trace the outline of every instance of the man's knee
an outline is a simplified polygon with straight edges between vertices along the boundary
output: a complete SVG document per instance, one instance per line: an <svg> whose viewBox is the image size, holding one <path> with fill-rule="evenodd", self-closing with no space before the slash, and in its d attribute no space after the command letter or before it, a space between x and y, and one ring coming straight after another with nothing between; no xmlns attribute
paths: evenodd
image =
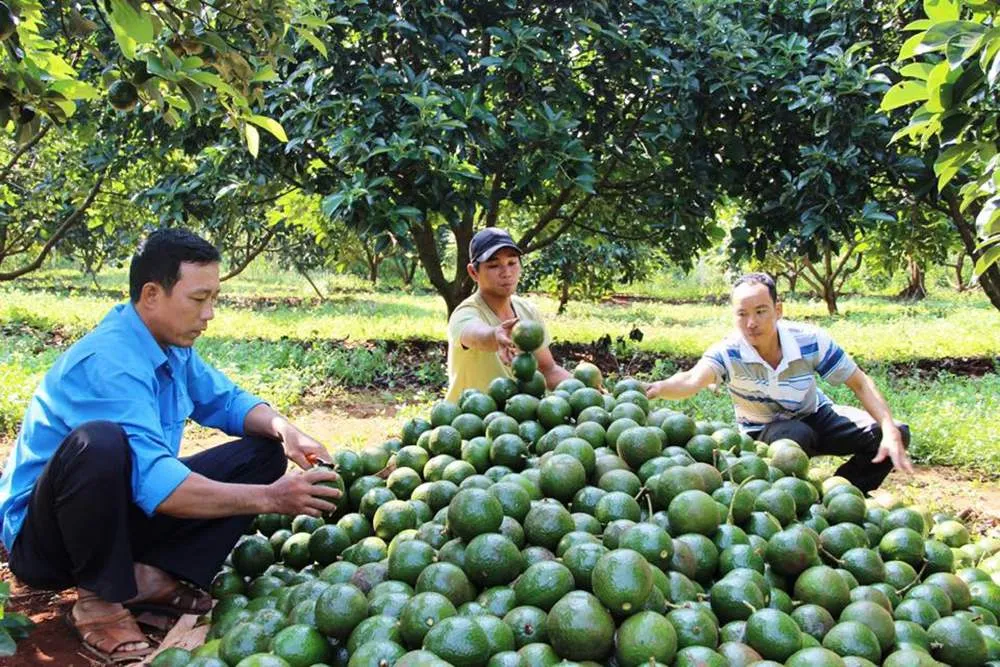
<svg viewBox="0 0 1000 667"><path fill-rule="evenodd" d="M760 440L771 443L781 439L790 439L798 443L809 454L815 447L817 434L812 427L799 420L787 420L770 424L762 431Z"/></svg>
<svg viewBox="0 0 1000 667"><path fill-rule="evenodd" d="M62 454L72 459L74 466L89 469L118 470L127 465L129 458L129 444L127 436L119 424L110 421L96 420L81 424L71 431L65 440L63 447L67 449Z"/></svg>
<svg viewBox="0 0 1000 667"><path fill-rule="evenodd" d="M288 461L281 443L271 439L254 437L247 440L246 444L253 449L253 457L254 467L261 470L264 478L269 482L277 480L287 471Z"/></svg>

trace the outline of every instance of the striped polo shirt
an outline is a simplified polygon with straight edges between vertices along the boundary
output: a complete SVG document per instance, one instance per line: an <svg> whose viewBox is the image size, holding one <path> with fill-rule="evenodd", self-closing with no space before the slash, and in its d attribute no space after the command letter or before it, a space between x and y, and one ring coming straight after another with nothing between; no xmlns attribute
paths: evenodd
<svg viewBox="0 0 1000 667"><path fill-rule="evenodd" d="M738 425L745 433L755 433L771 422L806 417L831 402L817 386L815 374L834 385L844 383L857 369L857 363L822 330L812 326L779 319L777 325L782 358L777 368L772 368L737 330L708 349L703 356L716 373L718 381L726 383L733 402Z"/></svg>

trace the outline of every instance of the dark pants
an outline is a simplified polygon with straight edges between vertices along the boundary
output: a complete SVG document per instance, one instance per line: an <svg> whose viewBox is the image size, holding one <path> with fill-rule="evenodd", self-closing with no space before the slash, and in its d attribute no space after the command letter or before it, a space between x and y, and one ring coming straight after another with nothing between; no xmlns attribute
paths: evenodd
<svg viewBox="0 0 1000 667"><path fill-rule="evenodd" d="M843 477L867 494L879 486L893 468L890 458L878 463L871 463L881 443L882 433L880 425L865 411L854 407L828 404L813 414L800 420L789 420L774 422L768 425L758 434L757 439L767 443L786 438L796 441L810 457L824 455L853 456L838 468L835 474ZM908 425L896 422L901 431L904 446L909 447L910 435Z"/></svg>
<svg viewBox="0 0 1000 667"><path fill-rule="evenodd" d="M95 592L106 601L123 602L137 595L133 566L137 562L154 566L205 589L240 536L246 531L253 516L237 516L215 519L182 519L159 514L149 517L132 502L131 483L132 457L126 434L116 423L96 421L83 424L69 434L43 469L29 500L27 516L10 553L10 570L32 588L59 590L76 586ZM180 459L194 472L217 481L252 484L268 484L281 477L288 465L279 442L247 437Z"/></svg>

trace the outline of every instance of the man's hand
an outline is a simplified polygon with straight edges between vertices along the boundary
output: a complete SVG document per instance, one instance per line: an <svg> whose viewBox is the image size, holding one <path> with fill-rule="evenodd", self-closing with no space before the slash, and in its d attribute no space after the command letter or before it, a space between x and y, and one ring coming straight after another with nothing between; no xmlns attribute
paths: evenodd
<svg viewBox="0 0 1000 667"><path fill-rule="evenodd" d="M514 326L518 321L517 317L501 322L498 326L494 328L494 336L497 346L497 350L501 360L505 364L510 364L514 356L519 352L511 339L511 333Z"/></svg>
<svg viewBox="0 0 1000 667"><path fill-rule="evenodd" d="M266 493L269 497L270 512L292 515L305 514L316 517L336 510L336 501L341 498L340 490L319 483L338 479L338 474L329 468L317 467L307 471L284 475L266 488Z"/></svg>
<svg viewBox="0 0 1000 667"><path fill-rule="evenodd" d="M660 380L652 383L648 385L645 392L648 399L653 399L660 398L666 388L667 380Z"/></svg>
<svg viewBox="0 0 1000 667"><path fill-rule="evenodd" d="M873 463L880 463L888 458L892 460L894 470L903 471L909 473L913 473L913 467L902 441L902 436L898 428L894 426L890 429L883 429L883 436L878 450L876 455L872 460Z"/></svg>
<svg viewBox="0 0 1000 667"><path fill-rule="evenodd" d="M314 462L319 461L332 463L332 459L329 453L323 445L290 424L289 427L282 430L281 435L282 444L286 457L304 470L311 468Z"/></svg>

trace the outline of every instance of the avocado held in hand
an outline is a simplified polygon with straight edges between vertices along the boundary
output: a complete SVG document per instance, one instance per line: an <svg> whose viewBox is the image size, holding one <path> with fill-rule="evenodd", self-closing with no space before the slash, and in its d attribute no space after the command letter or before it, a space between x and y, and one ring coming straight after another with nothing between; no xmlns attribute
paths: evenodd
<svg viewBox="0 0 1000 667"><path fill-rule="evenodd" d="M346 494L346 490L345 485L336 465L321 461L314 463L313 469L329 470L339 474L335 479L316 482L315 486L323 486L338 489L341 495L336 498L332 498L324 495L323 499L337 506L332 512L324 513L324 519L328 521L333 518L342 514L341 509L341 505L345 502Z"/></svg>

